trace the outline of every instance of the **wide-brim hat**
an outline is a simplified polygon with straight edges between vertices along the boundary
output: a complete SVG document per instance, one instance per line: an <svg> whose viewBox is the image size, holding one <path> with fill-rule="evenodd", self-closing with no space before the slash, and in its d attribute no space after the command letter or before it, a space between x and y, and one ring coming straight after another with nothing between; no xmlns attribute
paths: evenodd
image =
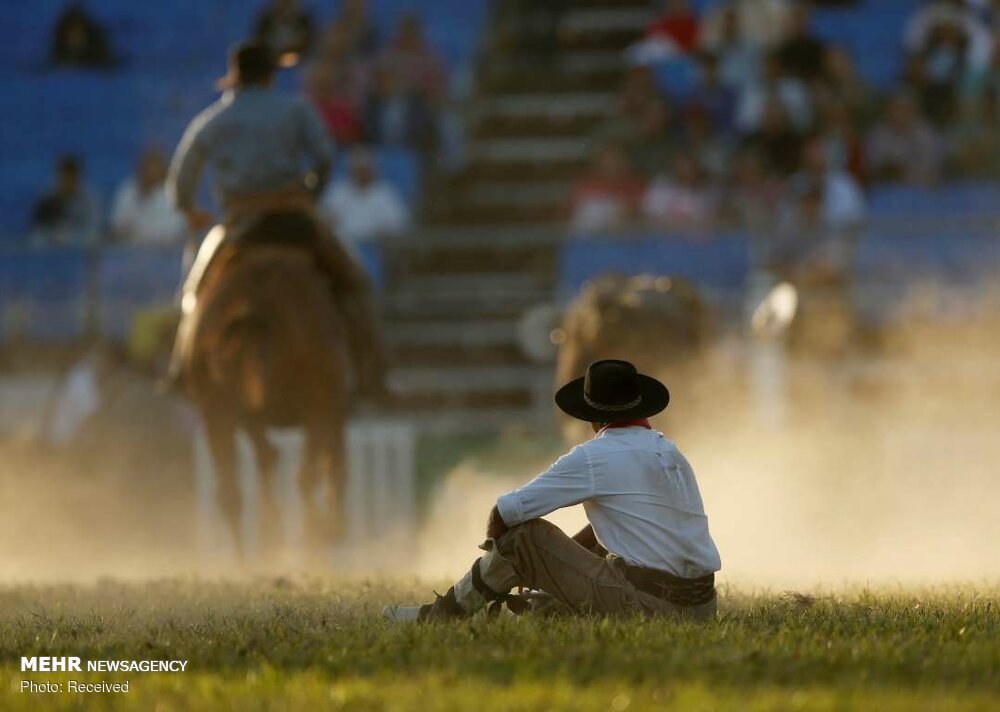
<svg viewBox="0 0 1000 712"><path fill-rule="evenodd" d="M646 418L656 415L667 407L670 397L667 387L657 379L637 372L635 366L626 360L607 359L594 362L587 369L585 376L569 382L559 389L555 395L556 405L564 412L574 418L589 422L605 423Z"/></svg>

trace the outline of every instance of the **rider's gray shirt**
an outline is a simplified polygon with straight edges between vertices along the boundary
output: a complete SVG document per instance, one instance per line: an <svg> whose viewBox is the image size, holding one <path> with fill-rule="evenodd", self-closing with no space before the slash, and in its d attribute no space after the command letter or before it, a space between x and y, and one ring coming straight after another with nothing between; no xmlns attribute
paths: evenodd
<svg viewBox="0 0 1000 712"><path fill-rule="evenodd" d="M200 178L205 166L211 166L214 192L223 208L233 199L244 195L301 186L307 174L314 172L318 179L317 191L322 189L332 165L333 149L321 119L315 109L306 100L286 96L262 87L252 87L229 92L197 116L188 127L173 158L168 179L168 188L177 207L185 211L193 207Z"/></svg>

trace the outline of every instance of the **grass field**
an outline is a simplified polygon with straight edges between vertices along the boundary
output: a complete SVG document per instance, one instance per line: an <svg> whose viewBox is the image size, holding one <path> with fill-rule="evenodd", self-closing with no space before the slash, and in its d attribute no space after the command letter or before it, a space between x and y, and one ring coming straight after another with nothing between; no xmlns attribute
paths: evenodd
<svg viewBox="0 0 1000 712"><path fill-rule="evenodd" d="M189 709L584 710L701 709L766 710L993 710L1000 709L1000 590L979 586L944 588L925 591L859 591L808 598L723 591L720 621L708 626L669 620L504 618L416 627L395 627L377 617L384 602L421 599L427 589L413 582L397 584L275 579L236 584L173 580L129 585L110 581L91 586L19 586L0 589L0 709ZM20 656L75 655L86 661L104 659L185 659L189 662L185 673L21 673ZM129 693L20 693L20 680L130 681Z"/></svg>

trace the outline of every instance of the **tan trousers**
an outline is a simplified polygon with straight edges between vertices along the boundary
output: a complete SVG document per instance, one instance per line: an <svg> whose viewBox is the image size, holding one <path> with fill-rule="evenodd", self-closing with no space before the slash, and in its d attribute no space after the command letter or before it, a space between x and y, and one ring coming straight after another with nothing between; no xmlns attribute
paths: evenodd
<svg viewBox="0 0 1000 712"><path fill-rule="evenodd" d="M544 591L575 612L607 615L636 613L650 615L671 614L699 620L715 619L717 608L716 598L697 606L678 606L639 590L625 577L622 560L614 554L601 557L584 548L554 525L544 520L535 519L514 527L497 540L489 540L481 546L488 552L480 559L479 568L483 583L497 593L505 593L518 586ZM456 601L469 612L479 608L487 601L473 585L472 571L455 584Z"/></svg>

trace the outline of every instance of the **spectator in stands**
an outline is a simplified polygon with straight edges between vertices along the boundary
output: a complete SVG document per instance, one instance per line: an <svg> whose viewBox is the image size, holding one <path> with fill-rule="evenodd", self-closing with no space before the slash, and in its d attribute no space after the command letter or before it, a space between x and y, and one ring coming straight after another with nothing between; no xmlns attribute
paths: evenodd
<svg viewBox="0 0 1000 712"><path fill-rule="evenodd" d="M736 105L736 94L732 87L725 83L720 73L719 61L715 55L705 53L700 57L699 79L698 84L690 99L691 105L706 113L710 117L711 124L719 130L729 132L733 131Z"/></svg>
<svg viewBox="0 0 1000 712"><path fill-rule="evenodd" d="M753 150L762 157L764 167L770 174L786 176L795 170L800 161L801 135L790 122L784 105L774 98L765 107L763 120L759 129L744 138L744 149Z"/></svg>
<svg viewBox="0 0 1000 712"><path fill-rule="evenodd" d="M912 185L925 186L935 183L940 177L942 158L941 141L937 133L921 115L918 104L909 92L901 91L894 96L886 106L883 120L873 128L868 137L867 146L867 161L871 177L878 181L899 181Z"/></svg>
<svg viewBox="0 0 1000 712"><path fill-rule="evenodd" d="M374 55L378 47L378 37L376 28L368 13L368 0L343 0L339 14L333 23L340 26L345 35L349 54L355 58L366 59Z"/></svg>
<svg viewBox="0 0 1000 712"><path fill-rule="evenodd" d="M678 55L693 53L697 48L699 29L699 20L691 5L690 0L666 0L664 12L649 24L642 39L629 48L626 55L631 62L639 64L648 64L669 59Z"/></svg>
<svg viewBox="0 0 1000 712"><path fill-rule="evenodd" d="M126 180L116 194L111 217L111 227L114 238L119 241L148 245L173 245L181 243L187 234L184 217L169 200L165 187L168 163L164 154L156 149L148 149L140 157L135 176Z"/></svg>
<svg viewBox="0 0 1000 712"><path fill-rule="evenodd" d="M760 44L745 37L735 4L726 4L715 7L708 16L713 19L711 25L704 25L700 41L701 51L715 57L721 82L731 90L738 91L756 81L759 77L762 48Z"/></svg>
<svg viewBox="0 0 1000 712"><path fill-rule="evenodd" d="M711 228L715 211L715 195L697 159L693 154L685 153L676 159L669 175L658 176L648 187L642 199L642 213L645 219L657 227L672 231L704 232Z"/></svg>
<svg viewBox="0 0 1000 712"><path fill-rule="evenodd" d="M368 95L362 113L365 141L377 145L396 145L428 151L435 146L437 139L437 122L431 102L422 94L405 91L403 80L396 74L396 67L390 64L376 68L373 91Z"/></svg>
<svg viewBox="0 0 1000 712"><path fill-rule="evenodd" d="M408 96L417 96L432 104L439 99L445 87L446 76L443 63L425 38L421 19L415 14L408 14L401 21L397 36L383 52L379 59L380 69L391 73L399 87L399 91Z"/></svg>
<svg viewBox="0 0 1000 712"><path fill-rule="evenodd" d="M818 137L823 144L828 165L832 168L849 172L858 182L864 182L866 177L865 148L863 136L857 126L847 104L843 102L828 102L823 106Z"/></svg>
<svg viewBox="0 0 1000 712"><path fill-rule="evenodd" d="M843 282L849 279L857 237L865 217L865 205L861 188L848 173L829 167L823 141L814 136L803 146L801 167L789 181L784 203L780 210L777 232L765 258L778 272L795 274L808 280L826 283Z"/></svg>
<svg viewBox="0 0 1000 712"><path fill-rule="evenodd" d="M810 82L823 78L825 69L826 46L810 29L811 11L808 2L802 1L793 6L789 15L785 35L776 48L777 58L786 72L806 82Z"/></svg>
<svg viewBox="0 0 1000 712"><path fill-rule="evenodd" d="M329 219L336 235L351 245L399 235L409 227L410 217L406 205L393 186L379 177L372 155L365 149L357 148L352 151L349 160L349 174L347 178L336 182L322 198L321 207Z"/></svg>
<svg viewBox="0 0 1000 712"><path fill-rule="evenodd" d="M608 144L601 148L594 156L590 170L574 187L571 208L571 229L578 233L591 233L622 228L634 220L638 213L644 187L641 179L633 171L623 150L614 144Z"/></svg>
<svg viewBox="0 0 1000 712"><path fill-rule="evenodd" d="M857 120L866 121L872 117L873 105L871 90L865 80L859 75L850 55L844 48L832 46L827 49L825 60L825 80L814 88L820 113L824 110L826 104L842 105L848 113Z"/></svg>
<svg viewBox="0 0 1000 712"><path fill-rule="evenodd" d="M809 92L805 84L797 77L786 72L780 59L776 54L772 53L765 59L761 78L745 87L738 98L736 112L736 127L742 134L749 134L760 130L764 121L767 108L777 102L781 107L786 117L797 131L804 132L810 128L813 118L813 108Z"/></svg>
<svg viewBox="0 0 1000 712"><path fill-rule="evenodd" d="M361 140L363 135L361 109L354 83L348 73L350 68L341 64L319 61L311 64L306 70L305 77L307 95L322 117L331 138L340 146L349 146Z"/></svg>
<svg viewBox="0 0 1000 712"><path fill-rule="evenodd" d="M114 61L105 29L90 15L80 2L70 2L63 11L57 20L54 28L50 53L50 59L53 64L61 66L88 68L100 68L112 65Z"/></svg>
<svg viewBox="0 0 1000 712"><path fill-rule="evenodd" d="M759 51L772 49L783 37L783 30L787 25L791 3L787 0L728 0L728 2L715 3L707 12L701 24L700 46L704 50L722 53L729 47L733 46L736 39L741 44Z"/></svg>
<svg viewBox="0 0 1000 712"><path fill-rule="evenodd" d="M52 191L42 196L34 206L32 220L38 242L45 244L83 246L93 244L99 236L100 216L98 201L84 183L82 162L75 155L65 155L57 162L56 184Z"/></svg>
<svg viewBox="0 0 1000 712"><path fill-rule="evenodd" d="M764 158L759 152L747 149L740 152L735 161L732 182L728 199L721 207L724 211L723 216L739 226L748 229L753 237L769 235L774 226L775 218L782 194L783 181L776 178L766 170Z"/></svg>
<svg viewBox="0 0 1000 712"><path fill-rule="evenodd" d="M696 105L685 112L682 133L686 150L696 157L702 169L714 180L719 180L728 176L731 166L731 161L734 144L734 137L730 132L717 130L710 114Z"/></svg>
<svg viewBox="0 0 1000 712"><path fill-rule="evenodd" d="M673 125L673 111L671 106L657 91L651 69L646 66L633 66L628 69L621 85L615 113L598 127L592 140L599 145L615 144L624 150L632 166L645 176L649 177L666 165L670 165L677 151L678 134Z"/></svg>
<svg viewBox="0 0 1000 712"><path fill-rule="evenodd" d="M908 23L904 35L904 43L909 54L907 68L907 82L917 93L927 117L940 128L956 119L958 108L958 85L964 74L984 72L991 61L994 39L988 26L969 5L961 0L932 0L915 13Z"/></svg>
<svg viewBox="0 0 1000 712"><path fill-rule="evenodd" d="M857 181L845 170L831 165L827 156L826 146L821 136L815 134L804 142L801 152L801 166L789 181L793 187L797 184L804 190L799 190L800 195L804 194L806 186L813 185L819 187L821 198L819 215L824 226L831 229L843 229L857 227L865 218L865 206L863 194Z"/></svg>
<svg viewBox="0 0 1000 712"><path fill-rule="evenodd" d="M257 41L268 47L281 63L292 63L300 57L307 55L311 50L314 38L314 24L311 14L299 5L298 0L273 0L261 10L256 21L255 34Z"/></svg>

